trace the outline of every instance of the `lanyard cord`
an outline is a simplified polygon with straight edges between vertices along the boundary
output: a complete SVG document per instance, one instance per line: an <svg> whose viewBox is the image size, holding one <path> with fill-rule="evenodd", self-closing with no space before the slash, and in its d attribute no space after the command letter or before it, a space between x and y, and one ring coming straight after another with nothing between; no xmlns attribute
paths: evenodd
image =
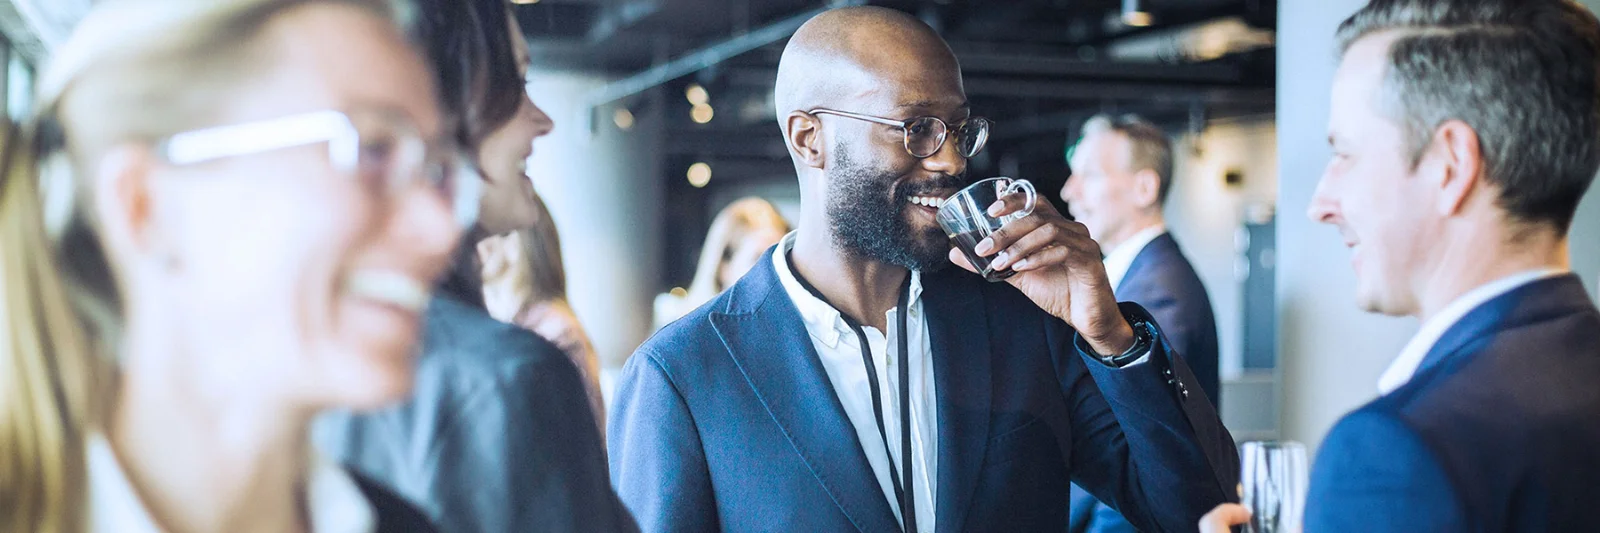
<svg viewBox="0 0 1600 533"><path fill-rule="evenodd" d="M912 484L912 463L910 429L910 408L908 327L909 299L911 275L909 271L901 288L898 302L899 380L901 440L901 468L896 468L893 457L888 448L889 442L887 435L876 368L872 358L864 328L861 324L842 312L840 316L857 335L864 365L869 377L869 386L877 428L883 441L891 473L891 480L903 523L903 530L909 532L917 531L916 525L914 491ZM800 276L797 271L793 271L795 280L814 297L838 311L822 294ZM788 263L793 264L791 252Z"/></svg>

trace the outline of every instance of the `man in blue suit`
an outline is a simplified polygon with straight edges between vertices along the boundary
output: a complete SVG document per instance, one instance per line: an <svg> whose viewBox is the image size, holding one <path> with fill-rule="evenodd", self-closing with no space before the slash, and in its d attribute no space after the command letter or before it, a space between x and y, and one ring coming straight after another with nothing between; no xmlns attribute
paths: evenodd
<svg viewBox="0 0 1600 533"><path fill-rule="evenodd" d="M1329 130L1334 154L1309 208L1310 218L1336 227L1353 253L1358 302L1366 311L1419 317L1423 326L1379 380L1381 397L1345 416L1329 433L1316 459L1307 503L1306 532L1523 531L1558 532L1596 531L1594 498L1600 487L1600 314L1569 267L1567 234L1578 205L1600 165L1600 81L1600 20L1568 0L1376 0L1345 21L1338 32L1343 55L1334 83ZM1205 525L1240 521L1243 509L1224 506Z"/></svg>
<svg viewBox="0 0 1600 533"><path fill-rule="evenodd" d="M971 270L935 221L935 205L965 185L966 160L983 148L989 123L970 115L955 57L925 24L897 11L868 7L831 10L806 23L790 40L780 63L774 104L799 177L803 206L797 229L726 293L660 332L637 351L622 372L608 434L613 483L645 531L814 531L841 532L1062 531L1067 525L1069 482L1077 481L1150 531L1189 531L1203 512L1228 499L1237 480L1237 458L1230 437L1147 312L1135 304L1116 304L1095 244L1081 225L1066 220L1044 202L976 247L1010 278L991 284L963 269L943 268L951 261ZM989 207L997 216L1022 210L1021 194Z"/></svg>
<svg viewBox="0 0 1600 533"><path fill-rule="evenodd" d="M1217 330L1209 298L1196 272L1165 227L1162 210L1174 179L1171 142L1158 127L1134 115L1102 116L1091 118L1083 127L1081 139L1070 153L1071 174L1061 192L1075 220L1083 224L1106 252L1104 265L1117 299L1141 304L1156 319L1174 351L1192 368L1205 395L1216 407L1218 398L1218 351ZM1131 533L1136 530L1112 508L1093 499L1087 492L1074 485L1069 532Z"/></svg>

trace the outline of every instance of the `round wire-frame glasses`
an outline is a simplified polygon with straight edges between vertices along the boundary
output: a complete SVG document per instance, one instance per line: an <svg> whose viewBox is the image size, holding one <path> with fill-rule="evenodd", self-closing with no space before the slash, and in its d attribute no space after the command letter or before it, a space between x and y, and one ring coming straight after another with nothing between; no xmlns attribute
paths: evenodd
<svg viewBox="0 0 1600 533"><path fill-rule="evenodd" d="M828 114L900 128L904 135L904 148L914 157L926 159L941 150L953 127L938 117L922 116L901 120L823 108L808 110L809 114ZM982 117L973 117L954 125L958 153L967 159L973 157L985 147L992 122Z"/></svg>

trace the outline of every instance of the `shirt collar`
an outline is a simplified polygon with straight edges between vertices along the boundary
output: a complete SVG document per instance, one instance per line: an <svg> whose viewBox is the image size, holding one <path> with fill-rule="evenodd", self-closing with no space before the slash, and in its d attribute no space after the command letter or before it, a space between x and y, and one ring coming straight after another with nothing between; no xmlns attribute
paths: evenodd
<svg viewBox="0 0 1600 533"><path fill-rule="evenodd" d="M1417 333L1404 348L1379 379L1378 386L1380 394L1388 394L1400 388L1410 381L1429 352L1448 330L1473 310L1493 299L1529 283L1565 274L1566 271L1555 269L1536 269L1517 273L1480 286L1458 297L1439 312L1422 324Z"/></svg>
<svg viewBox="0 0 1600 533"><path fill-rule="evenodd" d="M1139 253L1151 242L1167 231L1163 224L1157 224L1136 233L1105 255L1104 264L1110 282L1110 286L1114 289L1119 285Z"/></svg>
<svg viewBox="0 0 1600 533"><path fill-rule="evenodd" d="M106 439L101 434L91 434L86 446L90 490L91 532L158 533L162 531L140 499ZM371 533L376 530L376 515L372 507L350 474L322 455L314 452L308 465L306 498L311 533Z"/></svg>
<svg viewBox="0 0 1600 533"><path fill-rule="evenodd" d="M797 232L789 232L774 249L772 260L779 281L787 294L796 307L808 332L825 346L831 349L837 346L842 334L851 332L849 325L835 308L812 294L802 286L788 263L788 253L793 248ZM920 282L920 272L912 270L911 276L908 308L919 308L923 288ZM895 310L891 309L886 315L892 317Z"/></svg>

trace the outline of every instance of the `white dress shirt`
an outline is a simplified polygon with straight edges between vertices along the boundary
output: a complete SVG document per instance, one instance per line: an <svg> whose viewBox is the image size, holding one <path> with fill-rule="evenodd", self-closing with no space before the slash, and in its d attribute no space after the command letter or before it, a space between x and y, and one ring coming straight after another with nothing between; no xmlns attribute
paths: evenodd
<svg viewBox="0 0 1600 533"><path fill-rule="evenodd" d="M1107 252L1103 262L1113 291L1118 287L1140 252L1154 240L1166 232L1165 226L1159 224L1145 229L1138 232L1112 250Z"/></svg>
<svg viewBox="0 0 1600 533"><path fill-rule="evenodd" d="M1400 388L1410 381L1428 353L1447 331L1474 309L1495 298L1532 282L1566 274L1566 271L1554 269L1537 269L1517 273L1480 286L1460 296L1424 323L1417 333L1379 379L1378 388L1381 394L1388 394Z"/></svg>
<svg viewBox="0 0 1600 533"><path fill-rule="evenodd" d="M866 457L897 520L901 518L889 466L891 457L897 470L902 463L899 385L898 308L886 312L887 333L868 326L864 328L877 375L869 377L862 359L858 336L836 309L814 296L800 284L789 266L786 254L793 248L795 233L789 233L776 248L772 258L779 281L798 310L832 386L856 432ZM913 490L917 530L925 533L934 532L938 449L935 385L927 326L922 313L920 274L912 271L907 315L908 368L910 399ZM868 379L876 379L879 384L888 447L878 431Z"/></svg>
<svg viewBox="0 0 1600 533"><path fill-rule="evenodd" d="M88 440L86 449L89 483L90 533L163 533L140 499L108 442L99 434L92 434ZM306 507L310 524L309 533L372 533L376 527L375 512L354 480L345 470L314 452L307 477Z"/></svg>

